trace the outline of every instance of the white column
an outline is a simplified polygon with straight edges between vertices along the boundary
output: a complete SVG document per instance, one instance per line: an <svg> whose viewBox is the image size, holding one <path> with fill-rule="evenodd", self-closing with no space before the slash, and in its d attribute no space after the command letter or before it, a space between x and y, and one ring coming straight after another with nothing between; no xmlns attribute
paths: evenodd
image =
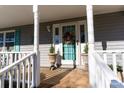
<svg viewBox="0 0 124 93"><path fill-rule="evenodd" d="M39 45L39 22L38 9L38 5L33 5L34 21L34 52L36 52L35 63L35 84L36 82L35 87L37 87L40 83L40 58Z"/></svg>
<svg viewBox="0 0 124 93"><path fill-rule="evenodd" d="M95 87L95 63L94 59L92 55L94 51L94 32L93 19L93 12L92 5L87 5L86 9L87 15L87 20L88 34L88 45L89 49L88 56L89 72L89 80L91 87Z"/></svg>

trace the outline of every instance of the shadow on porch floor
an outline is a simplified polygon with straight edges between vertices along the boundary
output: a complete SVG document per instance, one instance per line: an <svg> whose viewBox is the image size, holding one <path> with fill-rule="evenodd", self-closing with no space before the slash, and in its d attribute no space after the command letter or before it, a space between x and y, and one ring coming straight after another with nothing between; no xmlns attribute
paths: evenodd
<svg viewBox="0 0 124 93"><path fill-rule="evenodd" d="M41 68L41 82L39 88L87 88L89 87L88 76L88 72L87 70L73 69L68 69L60 68L52 71L48 69L50 68Z"/></svg>

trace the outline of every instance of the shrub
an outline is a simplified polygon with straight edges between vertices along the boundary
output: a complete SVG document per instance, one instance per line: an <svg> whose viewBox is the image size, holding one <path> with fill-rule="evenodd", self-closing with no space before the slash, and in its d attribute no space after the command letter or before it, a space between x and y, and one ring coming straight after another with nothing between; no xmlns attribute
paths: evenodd
<svg viewBox="0 0 124 93"><path fill-rule="evenodd" d="M55 48L51 45L50 49L49 50L50 53L55 53Z"/></svg>
<svg viewBox="0 0 124 93"><path fill-rule="evenodd" d="M122 66L117 65L117 71L119 72L123 72ZM112 69L113 71L113 66L112 65L107 65Z"/></svg>
<svg viewBox="0 0 124 93"><path fill-rule="evenodd" d="M87 53L88 53L88 44L86 42L86 45L84 47L84 52Z"/></svg>

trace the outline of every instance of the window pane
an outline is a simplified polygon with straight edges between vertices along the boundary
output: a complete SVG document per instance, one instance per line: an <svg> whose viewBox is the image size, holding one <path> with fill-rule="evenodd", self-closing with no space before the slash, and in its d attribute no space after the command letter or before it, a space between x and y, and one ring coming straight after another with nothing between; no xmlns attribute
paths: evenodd
<svg viewBox="0 0 124 93"><path fill-rule="evenodd" d="M5 49L6 51L10 51L14 50L14 42L10 42L5 44Z"/></svg>
<svg viewBox="0 0 124 93"><path fill-rule="evenodd" d="M3 45L3 43L0 43L0 51L2 51Z"/></svg>
<svg viewBox="0 0 124 93"><path fill-rule="evenodd" d="M81 43L85 43L85 34L84 25L80 25L80 35Z"/></svg>
<svg viewBox="0 0 124 93"><path fill-rule="evenodd" d="M59 35L59 28L55 28L55 35Z"/></svg>
<svg viewBox="0 0 124 93"><path fill-rule="evenodd" d="M6 41L14 41L14 32L9 32L11 33L6 33Z"/></svg>
<svg viewBox="0 0 124 93"><path fill-rule="evenodd" d="M3 33L0 33L0 43L3 42Z"/></svg>

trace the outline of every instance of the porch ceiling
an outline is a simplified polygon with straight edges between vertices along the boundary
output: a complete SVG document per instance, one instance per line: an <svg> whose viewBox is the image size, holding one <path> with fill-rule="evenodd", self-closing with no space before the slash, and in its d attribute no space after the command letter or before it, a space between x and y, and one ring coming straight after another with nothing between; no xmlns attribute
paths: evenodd
<svg viewBox="0 0 124 93"><path fill-rule="evenodd" d="M33 23L33 19L32 6L30 5L1 5L0 8L0 28L2 28L21 25L31 24ZM41 5L43 6L39 6L40 20L40 22L45 22L57 20L66 19L71 18L84 16L86 15L85 6L73 5L50 5L52 6L45 5ZM124 10L124 6L118 6L120 5L114 6L116 5L108 6L104 6L96 5L98 6L94 6L94 14L100 14L105 13L118 11L122 11Z"/></svg>

